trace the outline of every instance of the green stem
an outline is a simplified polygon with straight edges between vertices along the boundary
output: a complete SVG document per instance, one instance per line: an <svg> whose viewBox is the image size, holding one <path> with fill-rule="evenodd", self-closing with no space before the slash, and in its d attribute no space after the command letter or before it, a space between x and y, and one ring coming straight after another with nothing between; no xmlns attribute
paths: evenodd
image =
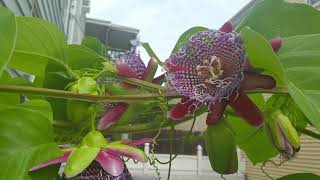
<svg viewBox="0 0 320 180"><path fill-rule="evenodd" d="M69 99L82 101L91 102L101 103L114 102L133 102L140 101L157 100L157 98L162 97L160 94L156 93L141 94L135 95L123 95L107 96L103 96L91 95L74 93L69 91L60 90L43 88L38 88L26 86L22 86L12 85L1 84L0 87L0 92L8 92L19 93L37 95L51 97L56 98Z"/></svg>
<svg viewBox="0 0 320 180"><path fill-rule="evenodd" d="M126 95L104 96L100 96L83 94L79 94L67 91L61 90L42 88L38 88L27 86L23 86L4 84L0 84L0 92L5 92L20 93L27 94L38 95L56 98L69 99L90 102L104 103L107 102L132 102L141 101L156 100L163 97L163 95L159 93L149 93L134 95ZM255 90L245 91L248 93L288 93L287 89L281 88L282 89L276 88L269 90L263 89L259 90ZM173 98L181 98L180 96L176 95L169 94L165 94L166 97ZM159 87L163 88L164 87L153 84L153 88ZM134 79L135 82L145 82L143 81ZM151 83L144 83L149 86ZM129 82L130 78L126 81Z"/></svg>
<svg viewBox="0 0 320 180"><path fill-rule="evenodd" d="M167 180L171 179L170 178L171 171L172 161L173 145L172 139L174 135L174 125L171 125L170 138L171 138L169 146L170 155L169 160L169 166Z"/></svg>
<svg viewBox="0 0 320 180"><path fill-rule="evenodd" d="M315 132L311 131L310 130L297 127L296 126L296 130L306 135L314 138L320 140L320 134Z"/></svg>

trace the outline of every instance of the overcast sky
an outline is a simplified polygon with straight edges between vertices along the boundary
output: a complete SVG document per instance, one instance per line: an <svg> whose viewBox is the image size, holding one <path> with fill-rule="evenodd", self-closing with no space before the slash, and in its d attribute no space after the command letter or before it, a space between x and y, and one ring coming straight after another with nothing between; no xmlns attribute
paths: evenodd
<svg viewBox="0 0 320 180"><path fill-rule="evenodd" d="M180 35L189 28L195 26L204 26L213 29L219 28L222 24L228 20L251 0L91 0L91 8L89 17L94 18L111 21L113 23L127 26L139 29L140 31L139 35L142 42L149 42L151 46L161 60L165 60L169 55ZM143 59L146 61L146 55L141 51Z"/></svg>

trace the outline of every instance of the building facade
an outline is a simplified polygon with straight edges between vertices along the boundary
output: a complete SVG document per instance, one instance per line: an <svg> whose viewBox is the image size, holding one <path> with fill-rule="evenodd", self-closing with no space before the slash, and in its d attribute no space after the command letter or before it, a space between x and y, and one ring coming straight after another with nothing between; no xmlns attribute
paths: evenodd
<svg viewBox="0 0 320 180"><path fill-rule="evenodd" d="M90 0L0 0L0 5L1 5L10 9L18 16L29 16L38 17L50 21L56 25L64 32L69 43L74 43L79 44L84 37L85 25L85 21L86 15L89 11Z"/></svg>

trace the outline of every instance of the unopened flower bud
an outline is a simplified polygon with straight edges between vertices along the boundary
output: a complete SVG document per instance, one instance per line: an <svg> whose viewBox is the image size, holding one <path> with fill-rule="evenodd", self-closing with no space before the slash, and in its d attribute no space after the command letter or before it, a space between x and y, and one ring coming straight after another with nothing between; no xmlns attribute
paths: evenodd
<svg viewBox="0 0 320 180"><path fill-rule="evenodd" d="M291 123L291 122L288 117L283 114L280 110L277 110L267 115L267 119L265 125L266 130L269 135L270 139L272 140L273 144L278 150L281 154L284 159L285 160L289 160L295 156L299 150L300 148L300 140L298 134L296 130Z"/></svg>

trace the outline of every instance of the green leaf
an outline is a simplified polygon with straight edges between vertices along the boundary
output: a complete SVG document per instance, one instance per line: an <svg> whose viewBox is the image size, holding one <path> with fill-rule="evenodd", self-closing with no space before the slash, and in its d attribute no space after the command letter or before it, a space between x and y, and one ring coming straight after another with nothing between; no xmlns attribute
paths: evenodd
<svg viewBox="0 0 320 180"><path fill-rule="evenodd" d="M65 39L65 35L60 31L58 27L47 21L36 18L30 17L17 17L17 31L18 29L16 45L13 54L12 58L9 64L10 67L35 75L36 75L36 81L38 85L42 85L44 77L46 67L48 62L56 64L63 68L71 74L73 74L67 63L66 57L65 53L63 49L68 45Z"/></svg>
<svg viewBox="0 0 320 180"><path fill-rule="evenodd" d="M103 57L106 57L106 49L105 45L100 42L100 40L94 37L86 36L88 37L85 37L82 41L81 45L85 46L97 53L99 55Z"/></svg>
<svg viewBox="0 0 320 180"><path fill-rule="evenodd" d="M245 47L250 60L250 64L255 68L257 68L265 70L262 74L270 75L276 80L277 84L277 86L283 86L285 85L284 78L284 73L280 62L277 56L274 52L269 42L260 35L249 28L247 27L246 27L241 30L241 36L244 42Z"/></svg>
<svg viewBox="0 0 320 180"><path fill-rule="evenodd" d="M11 58L12 54L16 41L16 35L17 37L16 30L16 20L15 16L11 11L4 7L0 6L0 22L1 26L0 31L0 40L1 44L0 49L0 78L2 74L2 73L9 62Z"/></svg>
<svg viewBox="0 0 320 180"><path fill-rule="evenodd" d="M298 128L303 129L307 126L308 120L297 105L289 95L285 94L274 94L267 100L266 105L266 109L270 112L271 112L277 109L281 110L283 114L289 118L294 127L300 127Z"/></svg>
<svg viewBox="0 0 320 180"><path fill-rule="evenodd" d="M207 30L207 28L199 26L194 26L196 27L193 27L184 32L179 38L174 48L171 53L172 54L177 52L187 41L193 34L203 31Z"/></svg>
<svg viewBox="0 0 320 180"><path fill-rule="evenodd" d="M296 36L288 38L283 38L283 45L279 53L279 57L282 63L285 70L286 75L288 82L288 86L289 92L295 102L304 114L315 127L320 130L320 84L316 82L320 82L320 34L313 35L306 35Z"/></svg>
<svg viewBox="0 0 320 180"><path fill-rule="evenodd" d="M1 98L0 104L15 105L20 103L20 94L12 93L7 93L1 92L0 95L0 100ZM4 71L4 72L0 78L0 84L12 84L12 79L8 72Z"/></svg>
<svg viewBox="0 0 320 180"><path fill-rule="evenodd" d="M154 52L150 46L149 43L143 43L142 45L143 47L147 52L150 57L154 57L159 65L162 66L163 65L163 61L162 63L161 61Z"/></svg>
<svg viewBox="0 0 320 180"><path fill-rule="evenodd" d="M6 179L25 180L31 179L28 172L31 167L55 158L62 155L62 153L57 145L53 142L53 130L51 125L52 115L50 105L46 101L40 100L33 100L17 106L0 106L0 112L1 116L0 121L0 166L1 170L0 179Z"/></svg>
<svg viewBox="0 0 320 180"><path fill-rule="evenodd" d="M244 17L240 24L236 27L236 31L240 31L243 27L248 26L255 31L259 33L265 37L265 38L270 39L276 36L287 37L298 35L311 34L315 34L320 33L320 25L319 21L320 17L320 12L314 8L305 4L299 3L288 3L283 0L265 0L258 3L253 7L249 11Z"/></svg>
<svg viewBox="0 0 320 180"><path fill-rule="evenodd" d="M317 174L307 173L296 173L294 174L290 174L279 178L276 180L303 180L301 179L308 180L319 180L320 178L320 176L316 175Z"/></svg>
<svg viewBox="0 0 320 180"><path fill-rule="evenodd" d="M85 46L81 45L70 45L64 49L66 53L66 57L68 61L69 66L74 70L79 70L85 68L97 69L101 69L102 68L101 63L105 61L105 56L102 56L91 49Z"/></svg>
<svg viewBox="0 0 320 180"><path fill-rule="evenodd" d="M81 147L73 151L69 157L67 161L66 166L64 172L67 178L73 177L81 173L84 169L88 167L93 160L95 159L98 154L100 150L100 148L84 146L81 146Z"/></svg>
<svg viewBox="0 0 320 180"><path fill-rule="evenodd" d="M32 180L45 180L43 179L50 180L57 180L59 176L58 172L60 168L60 164L55 164L57 165L52 165L42 168L38 170L29 172L29 176L30 176Z"/></svg>
<svg viewBox="0 0 320 180"><path fill-rule="evenodd" d="M213 170L220 174L232 174L236 172L237 172L238 166L237 152L236 147L235 140L233 134L230 130L226 125L224 121L223 121L219 123L208 127L206 131L205 131L203 135L205 142L206 148L209 158L211 166Z"/></svg>

